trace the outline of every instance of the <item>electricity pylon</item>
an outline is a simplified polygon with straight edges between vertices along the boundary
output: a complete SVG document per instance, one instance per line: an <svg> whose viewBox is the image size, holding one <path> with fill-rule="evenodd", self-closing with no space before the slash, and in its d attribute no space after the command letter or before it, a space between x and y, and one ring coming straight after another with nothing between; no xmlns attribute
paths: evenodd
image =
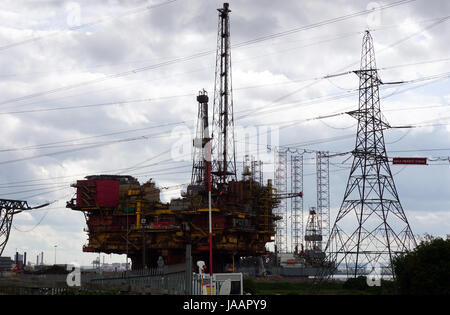
<svg viewBox="0 0 450 315"><path fill-rule="evenodd" d="M379 87L382 83L377 72L373 42L370 32L366 31L363 39L361 63L361 69L355 72L359 77L359 109L348 113L358 120L356 143L353 153L353 162L344 196L343 201L330 234L326 250L328 254L326 260L334 271L338 268L345 267L348 276L355 276L375 273L379 276L383 274L393 274L392 261L395 255L415 247L416 243L407 219L401 205L390 168L383 134L383 130L390 127L383 117L380 108ZM351 233L345 233L345 229Z"/></svg>

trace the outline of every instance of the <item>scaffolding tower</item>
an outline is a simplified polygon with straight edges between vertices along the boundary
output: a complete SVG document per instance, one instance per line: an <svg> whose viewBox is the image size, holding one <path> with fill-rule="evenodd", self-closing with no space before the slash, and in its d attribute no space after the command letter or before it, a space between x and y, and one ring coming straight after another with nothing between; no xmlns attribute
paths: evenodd
<svg viewBox="0 0 450 315"><path fill-rule="evenodd" d="M322 241L319 245L321 250L325 249L330 233L330 201L329 178L329 152L316 151L316 156L317 192L317 213L318 225L320 232L322 236Z"/></svg>
<svg viewBox="0 0 450 315"><path fill-rule="evenodd" d="M303 199L300 195L291 199L291 252L298 253L302 243L304 235L303 226ZM297 154L293 154L291 157L291 193L299 193L303 194L303 155Z"/></svg>
<svg viewBox="0 0 450 315"><path fill-rule="evenodd" d="M274 210L274 214L282 219L276 221L276 230L275 241L276 251L279 253L284 253L288 252L287 235L288 237L288 203L286 198L280 198L278 206ZM282 195L287 195L287 151L275 149L274 152L275 156L274 183L277 194Z"/></svg>

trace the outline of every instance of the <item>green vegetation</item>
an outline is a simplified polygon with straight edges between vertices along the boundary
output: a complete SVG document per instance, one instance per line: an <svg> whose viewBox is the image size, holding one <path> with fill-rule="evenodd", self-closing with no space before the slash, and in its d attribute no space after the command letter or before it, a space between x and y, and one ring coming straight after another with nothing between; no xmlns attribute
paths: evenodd
<svg viewBox="0 0 450 315"><path fill-rule="evenodd" d="M257 283L251 278L246 277L246 278L243 279L243 287L244 293L248 293L253 294L251 295L257 294L258 290L257 287Z"/></svg>
<svg viewBox="0 0 450 315"><path fill-rule="evenodd" d="M307 295L311 294L330 295L390 295L395 293L394 282L382 280L380 287L370 287L367 285L365 276L354 279L350 279L344 282L340 281L325 282L320 284L320 288L314 288L312 282L305 280L306 281L288 282L275 281L267 282L258 282L248 278L244 278L244 292L253 294L254 295Z"/></svg>
<svg viewBox="0 0 450 315"><path fill-rule="evenodd" d="M362 276L361 276L354 278L350 278L345 281L343 285L343 289L350 290L357 290L364 291L368 289L369 287L367 283L367 278Z"/></svg>
<svg viewBox="0 0 450 315"><path fill-rule="evenodd" d="M391 295L395 294L424 295L450 295L450 235L446 239L440 238L435 238L427 235L423 241L413 250L397 256L393 259L393 264L396 281L381 280L381 286L370 286L367 284L366 277L351 278L346 281L335 281L323 282L316 288L311 281L305 280L293 281L285 282L281 279L275 279L263 281L256 281L250 278L244 278L244 292L256 295L301 295L310 294L333 295Z"/></svg>
<svg viewBox="0 0 450 315"><path fill-rule="evenodd" d="M430 236L426 236L425 240L420 243L413 251L407 252L396 257L393 262L397 288L399 294L430 295L446 295L450 294L450 239L449 235L445 240L441 238L434 238Z"/></svg>

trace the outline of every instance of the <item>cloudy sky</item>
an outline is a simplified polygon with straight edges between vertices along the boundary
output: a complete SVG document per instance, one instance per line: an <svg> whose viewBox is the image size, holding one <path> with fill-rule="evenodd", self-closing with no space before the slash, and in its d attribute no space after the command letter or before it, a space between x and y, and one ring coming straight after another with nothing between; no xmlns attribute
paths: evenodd
<svg viewBox="0 0 450 315"><path fill-rule="evenodd" d="M15 216L10 239L3 255L13 256L16 250L27 253L33 263L39 252L44 251L46 263L53 263L56 245L57 262L73 262L88 266L96 255L81 252L87 238L83 214L65 208L65 203L75 194L70 184L86 175L105 173L135 175L141 182L153 178L162 188L165 202L179 195L180 185L190 182L190 145L197 111L196 94L203 88L213 96L218 12L223 2L214 0L151 0L107 1L5 0L0 3L0 123L2 127L0 142L0 198L28 200L31 205L54 201L49 207ZM450 3L444 0L384 1L230 0L231 24L232 66L236 128L252 128L263 135L266 127L279 128L279 138L275 144L309 152L320 150L338 153L352 151L355 142L356 120L345 115L324 119L311 119L358 108L358 78L352 74L324 79L324 76L358 69L364 30L371 29L380 76L384 82L409 81L402 84L381 86L381 105L385 117L392 126L412 125L417 128L387 130L384 135L390 157L429 157L428 166L391 166L402 204L415 234L444 235L450 233L450 119L449 56ZM345 188L351 159L349 155L332 158L330 162L332 221L336 216ZM315 154L305 152L304 207L308 209L316 203ZM237 161L242 161L246 146L254 156L272 157L266 146L238 133L236 137L238 149ZM273 178L273 164L268 159L264 167L264 179ZM124 256L106 255L105 262L124 261Z"/></svg>

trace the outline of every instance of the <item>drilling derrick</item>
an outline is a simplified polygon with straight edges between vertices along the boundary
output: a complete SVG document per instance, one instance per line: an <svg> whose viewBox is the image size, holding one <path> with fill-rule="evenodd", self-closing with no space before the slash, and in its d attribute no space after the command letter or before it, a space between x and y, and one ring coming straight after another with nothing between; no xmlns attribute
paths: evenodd
<svg viewBox="0 0 450 315"><path fill-rule="evenodd" d="M310 209L305 231L305 250L304 255L309 265L316 265L320 263L323 259L325 255L322 250L322 240L323 240L321 227L320 224L320 219L317 215L316 207L311 207Z"/></svg>
<svg viewBox="0 0 450 315"><path fill-rule="evenodd" d="M204 90L198 93L200 94L197 96L198 106L198 115L197 122L196 137L193 144L194 146L193 165L191 181L191 185L202 186L206 188L208 181L207 166L208 152L207 152L210 139L208 129L209 131L208 118L208 97L207 92Z"/></svg>
<svg viewBox="0 0 450 315"><path fill-rule="evenodd" d="M305 237L305 247L306 251L321 251L321 246L322 238L319 220L318 221L316 209L315 207L311 207L310 209L308 218L306 226Z"/></svg>
<svg viewBox="0 0 450 315"><path fill-rule="evenodd" d="M353 151L353 162L343 200L331 232L327 245L328 256L326 260L334 270L344 265L348 275L355 276L375 272L380 276L382 269L392 274L392 258L397 254L413 248L416 244L414 237L405 214L402 208L390 168L383 134L383 130L391 127L383 118L380 107L379 87L382 83L377 72L373 42L370 34L367 30L363 39L361 63L361 69L355 72L359 77L359 108L350 113L358 122L356 141L356 145ZM344 222L346 227L353 226L349 234L344 232Z"/></svg>
<svg viewBox="0 0 450 315"><path fill-rule="evenodd" d="M229 3L224 3L222 8L218 9L219 13L216 61L215 86L213 111L212 134L213 141L212 152L212 166L213 184L225 184L230 180L236 180L236 167L235 154L234 131L233 105L232 90L231 67L230 36Z"/></svg>

